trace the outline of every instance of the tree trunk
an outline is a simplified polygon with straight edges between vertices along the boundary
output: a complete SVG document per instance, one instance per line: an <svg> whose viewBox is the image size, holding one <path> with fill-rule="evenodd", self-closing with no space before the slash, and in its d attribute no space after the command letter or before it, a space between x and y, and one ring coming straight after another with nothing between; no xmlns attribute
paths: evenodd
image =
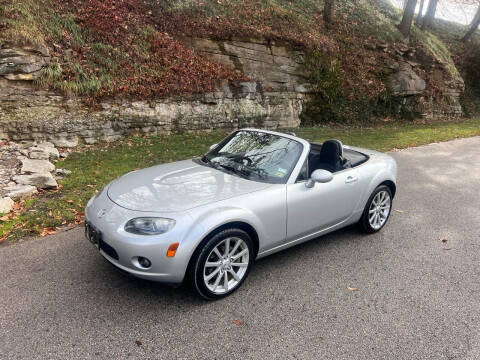
<svg viewBox="0 0 480 360"><path fill-rule="evenodd" d="M475 16L471 23L470 28L463 38L462 39L463 43L464 42L468 41L475 32L479 26L480 24L480 5Z"/></svg>
<svg viewBox="0 0 480 360"><path fill-rule="evenodd" d="M409 36L412 23L415 13L415 11L417 0L408 0L407 4L405 8L402 20L398 27L400 31L405 37Z"/></svg>
<svg viewBox="0 0 480 360"><path fill-rule="evenodd" d="M327 28L332 24L333 20L333 14L334 4L334 0L325 0L324 4L324 8L323 17L325 25Z"/></svg>
<svg viewBox="0 0 480 360"><path fill-rule="evenodd" d="M430 0L427 10L427 11L423 19L422 26L422 30L424 30L430 27L431 27L432 24L435 17L436 10L438 2L438 0Z"/></svg>
<svg viewBox="0 0 480 360"><path fill-rule="evenodd" d="M425 0L421 0L420 2L418 15L417 16L416 23L419 24L420 24L422 20L424 4Z"/></svg>

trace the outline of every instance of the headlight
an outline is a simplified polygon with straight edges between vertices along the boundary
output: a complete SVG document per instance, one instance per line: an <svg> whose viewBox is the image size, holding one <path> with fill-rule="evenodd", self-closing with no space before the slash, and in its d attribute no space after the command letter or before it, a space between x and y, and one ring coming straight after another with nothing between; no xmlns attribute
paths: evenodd
<svg viewBox="0 0 480 360"><path fill-rule="evenodd" d="M175 225L175 220L166 218L144 217L139 218L135 218L127 222L125 226L125 231L130 233L144 235L155 235L162 234L172 229Z"/></svg>

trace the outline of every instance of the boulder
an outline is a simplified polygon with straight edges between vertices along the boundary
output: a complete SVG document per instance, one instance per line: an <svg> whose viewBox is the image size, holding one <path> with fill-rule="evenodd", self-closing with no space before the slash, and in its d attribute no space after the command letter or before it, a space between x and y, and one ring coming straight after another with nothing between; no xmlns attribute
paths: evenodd
<svg viewBox="0 0 480 360"><path fill-rule="evenodd" d="M30 197L38 192L35 186L14 184L15 185L10 185L4 188L4 189L7 193L8 197L14 200L18 200L25 199Z"/></svg>
<svg viewBox="0 0 480 360"><path fill-rule="evenodd" d="M28 185L32 185L42 189L55 188L59 187L52 174L48 172L45 173L37 173L29 175L18 175L13 177L13 179L17 184Z"/></svg>
<svg viewBox="0 0 480 360"><path fill-rule="evenodd" d="M54 146L54 144L47 142L43 142L45 143L36 144L38 145L29 148L29 157L32 159L40 159L45 160L54 159L58 159L60 155L59 156L59 152Z"/></svg>
<svg viewBox="0 0 480 360"><path fill-rule="evenodd" d="M13 208L14 202L10 197L5 197L1 199L0 200L0 213L1 213L5 214L10 212Z"/></svg>
<svg viewBox="0 0 480 360"><path fill-rule="evenodd" d="M401 62L398 66L393 66L394 70L396 68L399 70L390 76L390 86L392 91L394 95L404 96L409 95L417 95L423 93L426 87L425 81L416 74L411 65Z"/></svg>
<svg viewBox="0 0 480 360"><path fill-rule="evenodd" d="M48 160L28 159L22 159L22 164L21 173L23 174L40 173L44 173L51 172L55 170L55 166L50 162Z"/></svg>

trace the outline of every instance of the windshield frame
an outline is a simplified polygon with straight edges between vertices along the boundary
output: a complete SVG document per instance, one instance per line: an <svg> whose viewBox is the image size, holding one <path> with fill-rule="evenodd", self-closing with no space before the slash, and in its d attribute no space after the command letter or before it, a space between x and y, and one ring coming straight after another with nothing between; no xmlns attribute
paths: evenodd
<svg viewBox="0 0 480 360"><path fill-rule="evenodd" d="M293 175L295 175L298 171L298 164L305 156L305 151L306 147L303 140L293 136L286 134L271 131L252 129L240 129L235 131L226 137L213 148L203 155L201 158L197 159L199 164L212 167L218 170L247 180L271 184L285 184L289 183ZM258 178L248 178L233 172L219 166L213 166L205 159L208 159L208 155L215 153L218 149L224 147L233 138L242 132L249 132L264 133L294 141L300 145L300 150L298 155L294 162L294 163L289 172L282 178L278 178L282 181L272 181L268 178L264 179Z"/></svg>

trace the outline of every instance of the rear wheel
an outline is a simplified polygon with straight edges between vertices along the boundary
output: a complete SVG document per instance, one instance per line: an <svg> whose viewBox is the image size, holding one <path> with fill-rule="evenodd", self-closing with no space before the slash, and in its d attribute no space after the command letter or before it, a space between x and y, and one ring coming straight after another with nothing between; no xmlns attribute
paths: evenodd
<svg viewBox="0 0 480 360"><path fill-rule="evenodd" d="M207 240L195 258L191 271L192 284L196 291L203 297L210 300L219 299L227 296L239 288L249 273L253 260L253 244L249 235L243 230L233 228L224 230Z"/></svg>
<svg viewBox="0 0 480 360"><path fill-rule="evenodd" d="M390 188L385 185L381 185L377 187L368 200L361 219L359 223L366 233L373 233L379 231L386 223L391 213L392 201L392 194Z"/></svg>

